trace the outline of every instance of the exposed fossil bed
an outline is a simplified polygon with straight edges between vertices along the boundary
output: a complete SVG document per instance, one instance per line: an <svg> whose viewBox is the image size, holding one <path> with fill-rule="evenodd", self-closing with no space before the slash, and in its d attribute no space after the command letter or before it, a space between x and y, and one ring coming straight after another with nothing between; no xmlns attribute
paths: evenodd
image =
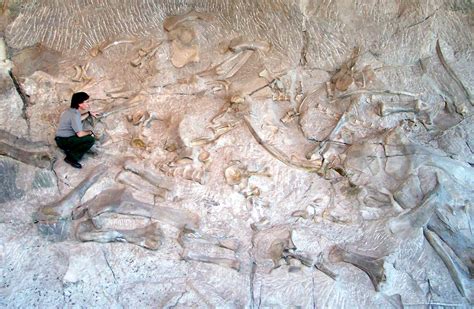
<svg viewBox="0 0 474 309"><path fill-rule="evenodd" d="M374 308L442 306L470 307L473 302L473 166L473 1L425 0L303 0L299 1L83 0L2 1L0 56L0 307L275 307ZM83 170L74 169L63 161L64 155L55 145L54 136L60 113L68 108L72 92L88 91L93 110L101 112L98 118L85 120L98 136L96 144L83 160Z"/></svg>

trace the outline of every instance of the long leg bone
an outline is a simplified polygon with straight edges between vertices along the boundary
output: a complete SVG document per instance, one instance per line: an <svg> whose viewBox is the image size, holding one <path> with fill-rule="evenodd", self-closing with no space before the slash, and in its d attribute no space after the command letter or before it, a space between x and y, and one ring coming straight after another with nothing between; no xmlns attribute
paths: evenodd
<svg viewBox="0 0 474 309"><path fill-rule="evenodd" d="M56 240L62 240L68 236L71 219L72 211L74 207L80 203L80 200L88 189L97 182L100 177L105 173L107 167L103 166L96 169L90 174L74 189L60 200L49 205L42 206L38 211L33 214L33 222L38 224L38 230L45 235L51 236Z"/></svg>
<svg viewBox="0 0 474 309"><path fill-rule="evenodd" d="M32 142L22 138L17 137L5 131L0 130L0 155L4 155L29 165L38 166L36 167L44 168L48 167L51 163L51 155L47 146L48 145L38 142Z"/></svg>
<svg viewBox="0 0 474 309"><path fill-rule="evenodd" d="M455 284L462 296L468 298L471 303L474 299L473 288L473 283L469 276L462 268L459 264L456 257L451 257L445 247L446 246L440 238L434 233L425 228L423 231L425 237L436 252L440 257L448 269Z"/></svg>
<svg viewBox="0 0 474 309"><path fill-rule="evenodd" d="M118 241L131 243L152 250L157 250L161 244L162 233L156 222L143 228L139 228L131 230L116 230L102 231L94 226L91 220L81 222L76 233L76 237L80 240L85 242L88 241L92 241L104 243Z"/></svg>
<svg viewBox="0 0 474 309"><path fill-rule="evenodd" d="M90 218L106 212L112 212L127 215L134 215L156 219L157 221L173 225L180 229L185 228L189 230L197 230L199 226L199 216L183 209L179 209L144 203L137 200L129 193L122 189L110 189L103 192L91 200L77 208L74 212L76 218L83 216L87 212Z"/></svg>

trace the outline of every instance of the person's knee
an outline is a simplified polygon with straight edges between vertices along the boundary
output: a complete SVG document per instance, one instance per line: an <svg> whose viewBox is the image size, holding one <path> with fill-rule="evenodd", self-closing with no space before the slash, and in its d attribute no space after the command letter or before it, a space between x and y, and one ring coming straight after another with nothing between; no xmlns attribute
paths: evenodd
<svg viewBox="0 0 474 309"><path fill-rule="evenodd" d="M83 141L83 143L88 144L92 146L95 142L95 141L94 137L93 137L89 135L87 136L82 137Z"/></svg>

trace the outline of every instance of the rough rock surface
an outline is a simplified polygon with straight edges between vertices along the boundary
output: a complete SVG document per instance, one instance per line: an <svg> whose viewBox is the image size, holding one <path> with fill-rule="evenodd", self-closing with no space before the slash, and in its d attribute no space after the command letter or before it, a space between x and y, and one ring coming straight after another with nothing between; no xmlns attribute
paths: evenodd
<svg viewBox="0 0 474 309"><path fill-rule="evenodd" d="M459 0L367 1L345 0L208 0L204 1L104 0L5 0L1 2L0 34L0 307L217 307L386 308L406 306L445 306L468 307L474 305L473 268L474 125L472 120L474 83L472 1ZM60 113L67 108L72 92L88 91L92 109L100 112L100 117L85 121L97 134L96 148L83 159L84 168L76 171L63 161L63 155L53 141Z"/></svg>

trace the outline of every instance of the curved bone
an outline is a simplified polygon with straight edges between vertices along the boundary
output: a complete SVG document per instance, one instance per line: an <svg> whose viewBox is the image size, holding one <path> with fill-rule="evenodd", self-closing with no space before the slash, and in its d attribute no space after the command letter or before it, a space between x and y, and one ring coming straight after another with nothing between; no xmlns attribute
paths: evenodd
<svg viewBox="0 0 474 309"><path fill-rule="evenodd" d="M304 170L310 172L318 172L321 166L321 162L319 161L307 162L310 163L315 163L315 165L311 165L304 163L296 163L291 160L283 153L281 151L266 143L262 140L250 123L250 121L244 116L244 122L252 135L259 144L269 153L275 158L285 164L292 167Z"/></svg>
<svg viewBox="0 0 474 309"><path fill-rule="evenodd" d="M246 40L245 41L243 37L239 37L231 40L229 47L230 50L235 53L241 52L247 50L251 50L253 51L260 50L264 52L268 52L269 51L271 47L270 43L269 43L265 41L254 41Z"/></svg>
<svg viewBox="0 0 474 309"><path fill-rule="evenodd" d="M341 248L336 246L330 253L331 258L345 262L353 265L365 272L369 277L376 291L378 291L380 283L385 280L384 267L383 268L384 260L362 255L355 253L349 252Z"/></svg>
<svg viewBox="0 0 474 309"><path fill-rule="evenodd" d="M88 221L81 222L76 233L76 237L83 242L90 241L105 243L118 241L131 243L152 250L157 250L161 244L162 233L156 222L143 228L139 228L131 230L114 230L102 231L94 226L91 220L86 220Z"/></svg>
<svg viewBox="0 0 474 309"><path fill-rule="evenodd" d="M448 73L452 78L464 92L466 96L471 104L472 105L474 105L472 97L468 89L464 85L461 81L456 74L448 64L445 59L443 54L439 43L439 38L436 43L436 51L441 63Z"/></svg>
<svg viewBox="0 0 474 309"><path fill-rule="evenodd" d="M437 234L455 253L462 261L467 267L470 273L474 275L474 260L473 256L474 252L474 248L473 239L467 237L460 231L456 227L452 227L449 223L440 213L436 211L436 213L431 219L427 226L427 229L432 232Z"/></svg>
<svg viewBox="0 0 474 309"><path fill-rule="evenodd" d="M438 181L435 188L430 191L425 197L421 204L405 213L389 221L389 228L391 232L395 234L408 231L415 229L424 227L428 222L433 214L434 208L441 192L440 185Z"/></svg>
<svg viewBox="0 0 474 309"><path fill-rule="evenodd" d="M183 15L171 16L167 17L164 22L163 26L166 31L170 31L176 28L182 23L188 21L201 20L205 21L209 21L211 20L211 16L207 14L201 13L193 10L188 13Z"/></svg>
<svg viewBox="0 0 474 309"><path fill-rule="evenodd" d="M436 252L442 260L446 266L455 284L462 296L468 298L471 303L474 301L474 289L473 282L468 275L459 264L456 257L451 257L445 247L446 246L440 238L434 233L425 228L423 231L425 237Z"/></svg>

